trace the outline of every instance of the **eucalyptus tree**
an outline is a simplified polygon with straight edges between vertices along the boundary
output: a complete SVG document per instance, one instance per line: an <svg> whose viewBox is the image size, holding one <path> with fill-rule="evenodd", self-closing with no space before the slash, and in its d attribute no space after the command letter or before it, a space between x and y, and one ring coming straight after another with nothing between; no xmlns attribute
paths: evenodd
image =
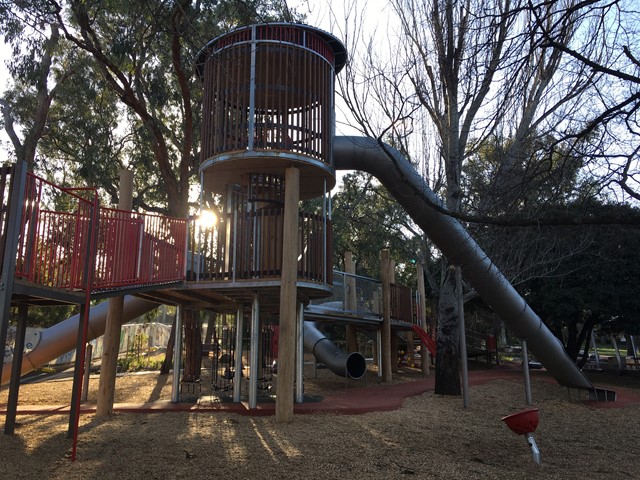
<svg viewBox="0 0 640 480"><path fill-rule="evenodd" d="M378 183L371 175L359 172L353 172L344 177L340 188L333 197L332 204L333 241L335 259L333 264L340 265L346 251L352 251L357 259L357 272L362 275L380 279L380 253L383 248L389 249L391 257L398 267L397 272L397 282L409 285L415 284L415 268L413 264L422 252L422 234L406 213L394 200L385 188Z"/></svg>
<svg viewBox="0 0 640 480"><path fill-rule="evenodd" d="M61 46L61 36L57 25L45 23L42 27L42 22L46 15L41 15L35 8L27 6L23 9L13 8L12 4L1 3L0 8L0 32L5 42L11 46L13 59L8 66L10 72L14 79L15 85L13 89L3 93L0 99L0 107L2 111L2 125L10 140L16 160L26 163L30 169L34 166L38 143L45 131L50 107L57 92L72 72L58 72L54 75L55 65L55 57ZM30 111L31 116L20 116L26 110ZM25 44L25 37L30 40Z"/></svg>
<svg viewBox="0 0 640 480"><path fill-rule="evenodd" d="M530 279L519 287L532 307L541 315L554 334L562 341L569 356L582 367L588 358L591 333L596 328L609 333L637 334L640 330L637 313L640 309L640 227L621 225L589 225L577 229L569 227L542 227L542 236L547 238L551 249L550 255L557 257L564 256L564 261L559 263L553 275ZM616 210L616 215L640 217L640 210L626 205L607 205L593 202L589 204L568 205L568 209L586 209L592 214L614 214L611 210ZM576 252L577 242L584 246Z"/></svg>
<svg viewBox="0 0 640 480"><path fill-rule="evenodd" d="M13 74L33 67L41 53L47 53L48 62L40 63L39 72L47 65L55 70L58 78L76 77L55 105L57 117L44 129L45 117L33 104L31 92L17 85L9 99L3 102L5 112L21 101L23 105L21 115L5 116L5 127L18 123L21 131L38 117L39 133L47 133L46 155L61 162L59 170L72 171L103 188L113 197L118 167L128 167L136 172L136 205L145 209L181 216L188 214L189 191L198 168L201 84L195 72L195 61L199 51L209 39L237 25L279 19L293 20L299 18L280 0L177 1L111 2L68 0L40 0L36 2L3 2L0 7L4 14L0 34L14 45ZM43 48L45 35L49 29L56 34L49 43L60 44L54 56L50 47ZM54 97L41 79L47 107L51 106ZM66 161L72 161L73 168L62 167Z"/></svg>

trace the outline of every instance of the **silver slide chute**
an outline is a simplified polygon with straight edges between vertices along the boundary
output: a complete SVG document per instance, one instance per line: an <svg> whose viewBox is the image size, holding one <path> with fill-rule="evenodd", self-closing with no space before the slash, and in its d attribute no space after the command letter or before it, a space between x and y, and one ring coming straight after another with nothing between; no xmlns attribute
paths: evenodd
<svg viewBox="0 0 640 480"><path fill-rule="evenodd" d="M460 266L465 279L505 323L510 330L522 340L526 340L528 348L562 386L593 389L592 385L566 353L562 344L550 331L457 220L437 209L442 203L406 158L396 149L371 138L347 136L334 138L334 165L337 170L359 170L372 174L381 182L452 264Z"/></svg>

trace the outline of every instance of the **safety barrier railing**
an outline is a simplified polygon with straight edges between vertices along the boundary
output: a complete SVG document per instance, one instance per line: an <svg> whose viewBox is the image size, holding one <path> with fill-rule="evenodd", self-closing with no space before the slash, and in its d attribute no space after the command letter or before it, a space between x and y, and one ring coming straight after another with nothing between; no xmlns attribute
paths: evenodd
<svg viewBox="0 0 640 480"><path fill-rule="evenodd" d="M411 288L404 286L395 284L391 284L391 317L395 320L401 321L409 323L414 323L413 306L414 308L412 290Z"/></svg>
<svg viewBox="0 0 640 480"><path fill-rule="evenodd" d="M381 281L371 278L334 270L333 275L333 296L312 301L311 303L321 308L323 304L328 308L335 310L341 310L346 313L381 316L382 312L382 296ZM412 289L401 285L391 284L391 319L415 324L414 313L414 303Z"/></svg>
<svg viewBox="0 0 640 480"><path fill-rule="evenodd" d="M4 165L0 167L0 271L3 264L8 216L10 206L11 188L11 180L14 170L14 165Z"/></svg>
<svg viewBox="0 0 640 480"><path fill-rule="evenodd" d="M379 315L382 311L381 302L382 297L381 292L381 283L379 280L335 270L333 272L333 284L334 288L332 297L325 298L312 302L315 304L330 304L333 308L337 308L351 313Z"/></svg>
<svg viewBox="0 0 640 480"><path fill-rule="evenodd" d="M183 219L152 215L114 209L101 209L98 232L96 263L94 281L94 289L103 289L171 282L184 279L184 271L187 233L187 220Z"/></svg>
<svg viewBox="0 0 640 480"><path fill-rule="evenodd" d="M96 190L92 188L63 188L28 172L25 183L25 192L20 219L15 278L40 286L64 290L99 290L166 283L184 280L187 231L187 220L104 208L99 207ZM7 224L6 213L11 207L9 203L13 166L0 167L0 247L4 246Z"/></svg>
<svg viewBox="0 0 640 480"><path fill-rule="evenodd" d="M32 174L27 174L21 220L16 263L16 277L35 284L59 289L84 290L89 284L85 266L91 251L91 226L98 208L96 189L74 189L62 188Z"/></svg>
<svg viewBox="0 0 640 480"><path fill-rule="evenodd" d="M187 279L195 281L233 281L253 279L275 279L281 277L283 230L283 208L264 208L259 210L247 212L236 210L219 217L216 226L202 226L196 218L190 223L187 262ZM331 222L318 215L302 212L299 217L298 278L317 283L332 284L332 269L327 267L327 252L332 252L331 239Z"/></svg>

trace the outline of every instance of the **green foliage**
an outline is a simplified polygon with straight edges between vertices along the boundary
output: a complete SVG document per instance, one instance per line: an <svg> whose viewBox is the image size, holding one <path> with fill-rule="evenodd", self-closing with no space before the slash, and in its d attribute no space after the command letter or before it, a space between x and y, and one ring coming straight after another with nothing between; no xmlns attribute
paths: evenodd
<svg viewBox="0 0 640 480"><path fill-rule="evenodd" d="M57 78L65 76L66 81L56 93L40 152L39 172L63 184L90 185L103 189L107 203L117 203L118 168L127 167L134 171L134 208L186 216L190 188L197 180L202 86L194 71L195 58L207 41L232 27L249 23L278 20L297 21L301 16L289 10L284 0L218 0L167 2L154 0L142 2L69 0L60 4L38 1L1 4L0 35L14 47L14 58L11 68L16 83L10 95L18 126L28 126L35 116L36 101L32 85L38 76L40 66L38 59L45 36L36 34L44 26L56 23L66 40L54 54L54 67Z"/></svg>
<svg viewBox="0 0 640 480"><path fill-rule="evenodd" d="M129 348L124 357L118 357L118 371L133 372L144 370L159 370L163 360L162 356L152 356L152 352L148 351L144 346L148 344L149 336L142 333L137 333L134 338L133 343Z"/></svg>
<svg viewBox="0 0 640 480"><path fill-rule="evenodd" d="M91 60L84 53L65 59L69 67L84 74L72 75L57 92L56 100L52 105L49 115L49 125L40 143L39 149L40 153L36 167L41 174L58 184L69 186L93 186L100 187L103 194L103 202L108 205L117 203L117 190L119 170L125 165L128 152L132 147L134 138L125 131L118 128L122 112L117 98L106 86L104 81L95 70ZM23 111L23 115L28 119L29 111Z"/></svg>
<svg viewBox="0 0 640 480"><path fill-rule="evenodd" d="M589 198L593 193L589 177L582 177L580 173L584 163L582 158L571 153L569 147L558 142L550 136L538 137L533 134L516 144L513 139L492 136L478 145L471 145L469 149L473 154L469 156L463 167L463 179L465 191L464 209L469 213L484 216L504 216L533 218L543 216L545 207L561 205Z"/></svg>
<svg viewBox="0 0 640 480"><path fill-rule="evenodd" d="M565 332L567 352L576 360L581 349L588 351L588 343L592 329L597 326L606 331L618 333L636 333L640 331L637 315L640 309L640 228L633 226L610 226L568 227L550 229L546 234L548 241L553 243L554 255L565 257L553 274L526 282L521 288L527 300L550 328L561 340ZM595 215L640 215L639 210L625 206L592 204L588 211ZM576 245L583 246L576 251Z"/></svg>
<svg viewBox="0 0 640 480"><path fill-rule="evenodd" d="M162 359L151 359L147 357L143 357L140 359L133 357L126 357L122 358L119 358L117 364L118 371L123 372L153 371L160 370L162 363Z"/></svg>
<svg viewBox="0 0 640 480"><path fill-rule="evenodd" d="M42 307L31 306L29 310L28 318L27 322L29 327L48 328L78 313L78 308L75 306L64 306Z"/></svg>
<svg viewBox="0 0 640 480"><path fill-rule="evenodd" d="M402 208L385 189L369 175L362 173L353 173L345 176L341 188L333 197L332 216L334 236L334 264L342 267L345 251L352 251L356 259L357 274L379 278L380 266L380 251L384 248L390 249L392 259L396 262L397 282L411 285L415 284L415 262L411 261L422 256L422 235Z"/></svg>

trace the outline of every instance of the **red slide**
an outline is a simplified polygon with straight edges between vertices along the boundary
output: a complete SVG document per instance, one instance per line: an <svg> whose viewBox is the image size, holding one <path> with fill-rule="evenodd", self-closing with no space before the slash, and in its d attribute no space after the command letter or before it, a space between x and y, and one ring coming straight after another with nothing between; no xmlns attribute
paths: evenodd
<svg viewBox="0 0 640 480"><path fill-rule="evenodd" d="M429 336L425 330L418 325L412 325L412 330L417 333L423 345L427 347L433 357L435 357L436 353L436 344L434 340Z"/></svg>

